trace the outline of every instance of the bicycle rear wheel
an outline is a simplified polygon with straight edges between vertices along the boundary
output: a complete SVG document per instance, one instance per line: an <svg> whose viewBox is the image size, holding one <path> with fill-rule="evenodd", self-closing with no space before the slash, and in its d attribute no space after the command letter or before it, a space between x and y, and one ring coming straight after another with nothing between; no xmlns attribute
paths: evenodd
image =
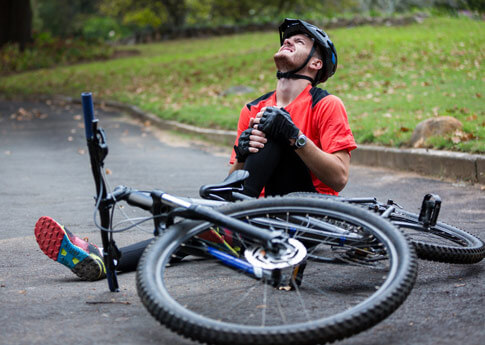
<svg viewBox="0 0 485 345"><path fill-rule="evenodd" d="M467 232L456 227L438 221L434 226L426 226L420 221L418 215L401 209L397 209L388 215L390 221L402 231L411 241L416 251L417 256L421 259L449 263L467 264L476 263L482 260L485 256L485 245L482 240ZM315 193L297 192L289 195L293 197L306 197L322 199L330 199L342 202L354 203L359 199L336 197ZM388 206L383 204L371 203L363 203L362 206L366 206L371 210L381 213L385 212Z"/></svg>
<svg viewBox="0 0 485 345"><path fill-rule="evenodd" d="M221 212L259 227L284 231L307 247L308 257L306 264L298 266L299 272L294 271L289 283L273 287L264 277L257 279L234 267L230 268L207 254L207 248L213 248L244 261L244 255L254 243L252 239L228 229L221 229L207 222L187 221L176 224L148 247L140 261L137 273L137 288L143 304L157 320L175 332L198 341L217 344L304 344L325 343L350 336L371 327L389 315L405 300L415 281L417 268L414 251L405 238L392 224L365 210L351 205L327 200L295 198L271 198L237 203L218 208Z"/></svg>
<svg viewBox="0 0 485 345"><path fill-rule="evenodd" d="M419 258L433 261L468 264L479 262L485 257L485 245L480 239L472 235L467 232L442 222L438 222L433 226L426 226L419 221L419 215L401 210L390 213L389 217L390 221L404 232L411 240Z"/></svg>

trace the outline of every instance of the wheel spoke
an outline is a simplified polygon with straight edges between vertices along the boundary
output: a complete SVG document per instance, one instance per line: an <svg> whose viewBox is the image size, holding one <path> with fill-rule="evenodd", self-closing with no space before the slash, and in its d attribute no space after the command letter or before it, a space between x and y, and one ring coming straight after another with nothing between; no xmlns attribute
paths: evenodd
<svg viewBox="0 0 485 345"><path fill-rule="evenodd" d="M153 283L140 283L141 294L147 293L142 289L156 288L144 301L156 300L161 309L148 309L160 320L164 314L170 312L168 318L191 324L186 329L196 329L195 337L207 334L201 341L215 343L225 334L237 344L250 343L267 343L279 338L278 343L306 343L312 334L325 334L315 330L336 324L346 334L355 332L357 326L363 329L379 321L382 316L395 310L411 288L415 273L409 264L414 258L403 236L389 223L374 215L360 214L364 211L348 205L328 201L300 200L288 202L283 198L228 205L225 213L260 228L280 231L289 235L288 245L304 255L286 267L283 258L292 250L268 251L257 241L232 229L219 228L215 239L206 235L212 228L205 222L182 222L169 229L146 254L153 264L140 264L140 277ZM356 305L368 309L371 320L349 317L349 325L342 324L338 315L344 312L351 316ZM387 289L399 289L400 293L386 293L386 299L372 298L377 294ZM173 253L182 262L167 267ZM319 338L313 342L325 342L336 338ZM181 326L172 326L169 322L169 326L179 331ZM373 308L379 308L379 313L372 313ZM251 334L257 334L263 338L254 338ZM332 327L327 334L335 334ZM216 328L219 335L211 335Z"/></svg>

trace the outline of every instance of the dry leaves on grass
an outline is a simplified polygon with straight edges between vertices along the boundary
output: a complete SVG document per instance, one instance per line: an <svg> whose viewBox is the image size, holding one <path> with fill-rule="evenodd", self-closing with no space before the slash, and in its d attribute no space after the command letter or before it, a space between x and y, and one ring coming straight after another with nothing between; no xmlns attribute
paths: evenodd
<svg viewBox="0 0 485 345"><path fill-rule="evenodd" d="M475 139L477 138L471 133L468 133L458 129L453 134L451 138L451 140L454 144L458 144L458 143Z"/></svg>
<svg viewBox="0 0 485 345"><path fill-rule="evenodd" d="M387 128L379 128L373 131L374 138L375 137L379 137L386 133Z"/></svg>

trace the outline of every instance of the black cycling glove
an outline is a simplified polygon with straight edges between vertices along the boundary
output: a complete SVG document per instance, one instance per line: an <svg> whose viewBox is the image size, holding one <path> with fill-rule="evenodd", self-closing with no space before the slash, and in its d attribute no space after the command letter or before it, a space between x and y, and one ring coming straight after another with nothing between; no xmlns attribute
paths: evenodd
<svg viewBox="0 0 485 345"><path fill-rule="evenodd" d="M290 114L283 108L272 107L268 107L263 114L261 118L258 126L258 130L261 130L269 136L275 139L295 139L298 137L299 129L295 125L292 120Z"/></svg>
<svg viewBox="0 0 485 345"><path fill-rule="evenodd" d="M249 138L251 134L253 129L249 128L244 131L241 134L238 141L238 145L233 147L236 154L236 159L240 162L244 162L248 156L250 152L249 151L249 143L250 139Z"/></svg>

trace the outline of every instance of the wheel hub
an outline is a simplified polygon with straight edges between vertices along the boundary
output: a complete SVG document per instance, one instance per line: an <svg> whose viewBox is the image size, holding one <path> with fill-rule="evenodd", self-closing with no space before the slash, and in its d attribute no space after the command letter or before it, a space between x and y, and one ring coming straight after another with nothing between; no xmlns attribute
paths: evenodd
<svg viewBox="0 0 485 345"><path fill-rule="evenodd" d="M278 270L290 268L301 263L305 260L307 253L305 246L298 240L291 238L287 240L287 244L276 253L268 251L261 246L255 247L250 247L245 250L245 257L248 262L255 267L257 267L266 270Z"/></svg>

